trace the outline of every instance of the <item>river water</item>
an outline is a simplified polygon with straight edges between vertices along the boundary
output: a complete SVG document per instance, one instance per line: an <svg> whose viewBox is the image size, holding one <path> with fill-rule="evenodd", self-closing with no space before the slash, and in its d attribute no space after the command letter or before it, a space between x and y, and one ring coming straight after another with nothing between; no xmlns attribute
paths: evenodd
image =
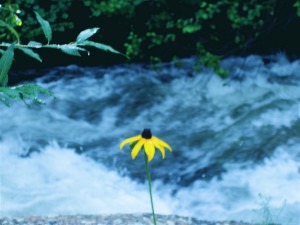
<svg viewBox="0 0 300 225"><path fill-rule="evenodd" d="M195 59L191 58L172 63L161 64L155 68L147 65L120 65L107 68L98 67L86 68L73 65L50 69L36 82L56 93L56 99L46 98L46 105L26 107L23 103L15 102L11 108L1 105L0 150L0 216L71 214L126 213L151 212L142 153L133 161L130 157L130 150L127 146L120 152L119 145L123 139L139 134L144 128L150 128L154 135L169 143L173 149L173 153L167 152L164 161L158 151L150 165L156 213L175 214L211 220L242 220L250 222L279 222L285 225L300 225L300 60L290 61L281 55L267 57L251 56L244 58L230 58L223 61L222 66L230 71L229 78L222 80L207 68L197 72L194 68Z"/></svg>

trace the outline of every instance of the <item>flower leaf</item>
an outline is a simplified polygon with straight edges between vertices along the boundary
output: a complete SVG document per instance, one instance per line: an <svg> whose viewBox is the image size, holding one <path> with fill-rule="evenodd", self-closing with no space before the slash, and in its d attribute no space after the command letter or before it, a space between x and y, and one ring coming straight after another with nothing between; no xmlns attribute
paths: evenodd
<svg viewBox="0 0 300 225"><path fill-rule="evenodd" d="M39 55L32 50L27 48L20 48L18 49L24 52L24 53L41 62L42 62L42 60Z"/></svg>
<svg viewBox="0 0 300 225"><path fill-rule="evenodd" d="M39 14L39 13L35 11L35 14L37 19L40 24L44 34L49 44L52 38L52 30L50 25L48 21L44 20Z"/></svg>
<svg viewBox="0 0 300 225"><path fill-rule="evenodd" d="M86 40L95 34L100 28L91 28L80 32L76 39L77 44L78 43L82 42Z"/></svg>
<svg viewBox="0 0 300 225"><path fill-rule="evenodd" d="M11 67L14 57L14 48L15 44L11 44L8 48L3 54L0 60L0 86L6 86L8 81L8 73Z"/></svg>

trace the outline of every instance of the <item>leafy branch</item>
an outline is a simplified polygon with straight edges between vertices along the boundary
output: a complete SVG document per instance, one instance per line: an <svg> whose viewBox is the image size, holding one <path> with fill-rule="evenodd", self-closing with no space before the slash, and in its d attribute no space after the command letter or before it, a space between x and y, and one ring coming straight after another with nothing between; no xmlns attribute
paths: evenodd
<svg viewBox="0 0 300 225"><path fill-rule="evenodd" d="M6 106L10 106L10 99L22 100L27 106L28 104L25 100L32 100L32 102L43 103L38 97L40 93L41 94L52 96L55 96L52 92L38 85L30 84L25 84L15 87L7 87L8 79L8 75L12 65L14 58L14 49L21 50L25 54L41 62L42 60L38 53L37 53L32 49L49 48L56 49L60 50L65 53L74 56L81 56L80 52L85 52L89 55L87 47L93 47L105 51L111 52L115 54L120 54L126 57L128 57L116 50L110 46L100 43L88 40L92 36L97 33L100 28L92 28L84 30L77 35L76 41L66 44L50 44L52 37L52 30L50 25L48 21L44 20L37 12L35 12L37 21L38 21L48 42L47 44L43 44L35 41L31 41L27 44L21 44L19 38L17 38L18 43L0 43L0 48L2 47L6 48L6 51L0 49L0 52L2 55L0 59L0 102L4 103ZM15 30L11 31L15 34L16 37Z"/></svg>
<svg viewBox="0 0 300 225"><path fill-rule="evenodd" d="M41 94L42 94L50 96L54 96L54 93L38 85L34 84L25 84L15 87L0 87L0 101L6 105L7 106L11 106L10 101L11 99L24 101L23 102L29 107L29 103L25 100L31 100L33 103L44 104L43 100L42 100L38 97L40 93Z"/></svg>

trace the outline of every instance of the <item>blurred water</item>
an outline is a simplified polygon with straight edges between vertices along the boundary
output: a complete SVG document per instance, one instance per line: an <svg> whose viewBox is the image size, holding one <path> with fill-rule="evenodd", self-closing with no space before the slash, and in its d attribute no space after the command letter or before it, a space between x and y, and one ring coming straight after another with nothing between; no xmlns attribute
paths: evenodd
<svg viewBox="0 0 300 225"><path fill-rule="evenodd" d="M58 98L48 101L47 106L34 106L29 109L20 103L16 103L10 108L1 107L0 133L0 216L89 213L106 213L151 212L145 177L142 153L132 162L129 149L119 152L119 144L125 138L139 134L145 128L151 128L153 134L166 141L173 147L173 153L167 152L166 160L162 160L159 151L150 165L152 173L157 213L193 216L202 219L219 220L230 219L261 222L264 218L261 211L262 205L268 205L276 223L299 225L300 200L300 61L289 62L284 56L274 56L266 58L255 56L244 58L229 58L221 64L231 72L229 78L222 80L209 70L195 71L193 66L195 62L193 58L179 61L180 68L173 63L162 64L155 69L145 65L124 65L107 68L84 68L73 66L52 69L36 82L54 91ZM276 216L283 206L282 212Z"/></svg>

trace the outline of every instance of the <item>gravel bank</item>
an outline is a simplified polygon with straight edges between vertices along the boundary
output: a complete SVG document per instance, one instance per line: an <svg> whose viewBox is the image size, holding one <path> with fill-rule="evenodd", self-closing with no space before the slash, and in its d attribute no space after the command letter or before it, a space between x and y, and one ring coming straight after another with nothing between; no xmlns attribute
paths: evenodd
<svg viewBox="0 0 300 225"><path fill-rule="evenodd" d="M51 216L43 217L37 216L25 217L5 218L0 218L0 225L153 225L152 216L151 214L115 214L113 215L79 215L57 216ZM252 225L252 224L240 222L230 221L203 221L197 220L193 218L176 216L172 215L157 215L157 225Z"/></svg>

